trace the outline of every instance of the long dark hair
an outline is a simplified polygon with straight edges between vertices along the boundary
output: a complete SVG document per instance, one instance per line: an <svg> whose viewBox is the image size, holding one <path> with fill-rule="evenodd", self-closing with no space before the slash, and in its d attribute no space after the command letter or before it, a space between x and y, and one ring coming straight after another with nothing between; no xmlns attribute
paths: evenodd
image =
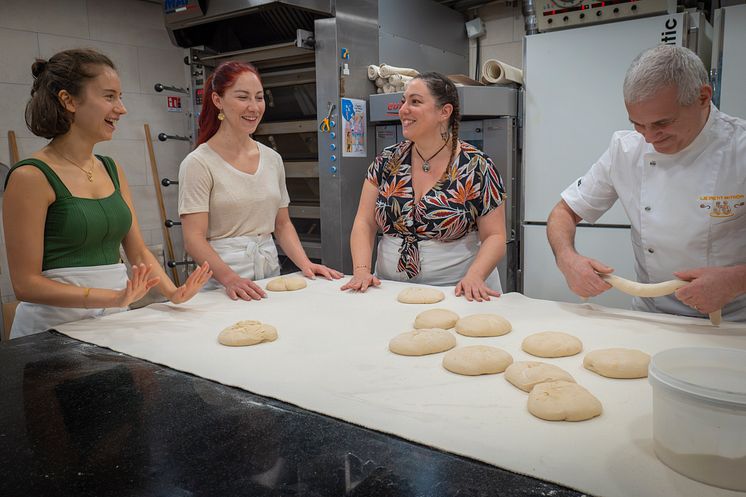
<svg viewBox="0 0 746 497"><path fill-rule="evenodd" d="M26 106L25 113L26 124L30 131L36 135L49 139L67 133L73 121L73 114L64 107L58 96L60 91L65 90L74 97L79 98L87 81L96 77L99 73L100 66L107 66L116 70L112 61L105 55L91 49L73 49L60 52L52 56L48 61L43 59L36 59L32 66L32 73L34 80L31 92L31 97Z"/></svg>
<svg viewBox="0 0 746 497"><path fill-rule="evenodd" d="M234 85L239 76L245 72L250 72L256 75L261 84L261 78L256 68L251 63L232 61L228 61L220 64L208 78L205 83L205 91L203 99L202 109L199 119L199 131L197 141L197 146L207 141L216 133L219 128L220 124L218 117L219 111L212 99L212 94L215 93L222 97L227 89Z"/></svg>
<svg viewBox="0 0 746 497"><path fill-rule="evenodd" d="M438 106L442 107L447 104L451 104L453 108L449 121L449 130L452 140L450 163L455 157L458 145L458 136L461 116L459 98L456 86L448 77L440 73L434 72L428 72L417 75L413 79L421 79L426 85L433 96Z"/></svg>

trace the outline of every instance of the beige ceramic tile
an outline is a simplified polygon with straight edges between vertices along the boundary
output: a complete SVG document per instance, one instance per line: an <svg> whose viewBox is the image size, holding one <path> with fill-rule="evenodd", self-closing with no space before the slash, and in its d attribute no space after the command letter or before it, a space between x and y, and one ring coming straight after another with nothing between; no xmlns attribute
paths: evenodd
<svg viewBox="0 0 746 497"><path fill-rule="evenodd" d="M30 98L31 85L6 83L0 83L0 110L0 131L5 134L9 130L14 130L17 137L30 137L34 136L27 128L25 122L24 115L26 103Z"/></svg>
<svg viewBox="0 0 746 497"><path fill-rule="evenodd" d="M0 65L0 82L5 83L14 83L31 85L33 81L33 77L31 73L31 66L35 59L39 57L39 46L37 34L33 32L4 29L0 29Z"/></svg>
<svg viewBox="0 0 746 497"><path fill-rule="evenodd" d="M118 2L95 0L86 0L91 39L116 43L159 48L172 46L163 20L162 6L155 3L131 0Z"/></svg>
<svg viewBox="0 0 746 497"><path fill-rule="evenodd" d="M185 75L183 58L187 54L185 50L177 47L166 47L159 49L148 47L138 47L138 56L141 92L157 94L153 88L156 83L177 87L187 88L189 84ZM182 96L182 103L186 98L185 94L170 92L163 92L162 95Z"/></svg>
<svg viewBox="0 0 746 497"><path fill-rule="evenodd" d="M86 0L1 0L0 5L0 27L27 31L85 38L89 37Z"/></svg>
<svg viewBox="0 0 746 497"><path fill-rule="evenodd" d="M519 68L522 68L522 42L512 42L503 44L482 47L482 56L483 60L492 59L496 59Z"/></svg>
<svg viewBox="0 0 746 497"><path fill-rule="evenodd" d="M110 43L94 40L53 35L39 34L39 41L41 56L45 58L49 58L56 53L64 50L76 48L89 48L101 52L110 58L115 65L120 77L123 92L141 92L140 83L137 48L133 46Z"/></svg>
<svg viewBox="0 0 746 497"><path fill-rule="evenodd" d="M123 169L130 186L145 186L150 172L146 160L141 140L125 140L115 139L110 141L97 144L95 148L96 153L112 157L117 163L119 167Z"/></svg>

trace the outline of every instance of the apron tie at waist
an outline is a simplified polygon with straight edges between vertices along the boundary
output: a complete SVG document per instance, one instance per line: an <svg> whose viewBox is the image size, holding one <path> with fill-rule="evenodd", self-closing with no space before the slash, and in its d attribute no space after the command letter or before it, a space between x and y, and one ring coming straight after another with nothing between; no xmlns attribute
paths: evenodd
<svg viewBox="0 0 746 497"><path fill-rule="evenodd" d="M376 276L383 279L439 286L455 286L465 275L477 254L480 244L478 232L471 232L460 239L449 241L418 239L414 235L402 236L384 235L379 242L375 270ZM485 280L486 285L496 291L502 291L498 272L496 267Z"/></svg>
<svg viewBox="0 0 746 497"><path fill-rule="evenodd" d="M399 253L400 256L397 265L397 273L405 272L409 279L413 278L419 274L420 270L420 257L417 237L413 235L408 235L403 237Z"/></svg>
<svg viewBox="0 0 746 497"><path fill-rule="evenodd" d="M210 244L223 261L236 273L241 277L252 280L257 280L280 275L280 269L277 250L271 234L250 235L214 240L209 241ZM223 286L212 277L209 282L204 286L202 290L214 290Z"/></svg>

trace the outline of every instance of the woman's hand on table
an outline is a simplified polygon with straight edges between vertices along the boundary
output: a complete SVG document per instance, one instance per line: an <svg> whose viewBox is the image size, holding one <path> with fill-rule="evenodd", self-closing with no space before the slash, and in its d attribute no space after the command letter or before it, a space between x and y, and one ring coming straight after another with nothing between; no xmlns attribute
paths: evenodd
<svg viewBox="0 0 746 497"><path fill-rule="evenodd" d="M204 285L211 277L212 273L207 262L204 262L201 266L197 267L189 276L184 284L180 286L169 296L169 300L176 305L190 300Z"/></svg>
<svg viewBox="0 0 746 497"><path fill-rule="evenodd" d="M490 300L490 296L499 297L501 293L489 288L481 278L467 274L464 278L459 281L455 288L455 296L463 296L470 302L474 300L481 302Z"/></svg>
<svg viewBox="0 0 746 497"><path fill-rule="evenodd" d="M248 301L255 300L261 300L262 298L266 298L266 292L254 282L247 278L242 278L235 273L228 283L223 283L226 293L232 300L236 300L240 299Z"/></svg>
<svg viewBox="0 0 746 497"><path fill-rule="evenodd" d="M160 282L160 278L149 278L152 272L152 265L136 264L132 266L132 275L128 280L125 288L118 292L114 303L112 307L126 307L130 304L144 297L148 291Z"/></svg>
<svg viewBox="0 0 746 497"><path fill-rule="evenodd" d="M343 278L343 274L339 272L324 265L312 263L301 270L303 275L310 279L315 279L316 275L322 276L328 280Z"/></svg>
<svg viewBox="0 0 746 497"><path fill-rule="evenodd" d="M364 292L370 287L373 286L377 287L381 285L381 281L367 270L363 271L355 272L350 280L339 289L343 291L348 290Z"/></svg>

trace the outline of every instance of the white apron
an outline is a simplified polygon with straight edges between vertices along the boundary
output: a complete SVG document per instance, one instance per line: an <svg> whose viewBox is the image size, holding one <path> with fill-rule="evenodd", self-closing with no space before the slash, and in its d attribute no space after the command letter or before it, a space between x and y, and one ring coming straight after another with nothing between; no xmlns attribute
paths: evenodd
<svg viewBox="0 0 746 497"><path fill-rule="evenodd" d="M127 310L127 308L70 308L24 302L17 306L10 337L15 338L45 331L57 325L92 317L97 317ZM115 290L125 289L128 279L126 267L122 262L108 265L53 269L42 272L42 276L58 282L74 285L84 288L99 288Z"/></svg>
<svg viewBox="0 0 746 497"><path fill-rule="evenodd" d="M399 237L384 235L378 243L375 273L379 278L396 281L439 286L455 286L465 275L475 258L480 246L480 242L477 232L472 232L457 240L449 242L433 240L418 241L420 265L420 273L410 280L405 271L397 272L397 266L400 256L400 251L403 240ZM496 267L485 281L486 285L493 290L503 293L498 272Z"/></svg>
<svg viewBox="0 0 746 497"><path fill-rule="evenodd" d="M280 275L280 269L277 250L271 234L252 236L242 236L209 241L210 245L227 265L242 278L257 280ZM212 278L203 286L202 291L212 290L224 287L214 278Z"/></svg>

